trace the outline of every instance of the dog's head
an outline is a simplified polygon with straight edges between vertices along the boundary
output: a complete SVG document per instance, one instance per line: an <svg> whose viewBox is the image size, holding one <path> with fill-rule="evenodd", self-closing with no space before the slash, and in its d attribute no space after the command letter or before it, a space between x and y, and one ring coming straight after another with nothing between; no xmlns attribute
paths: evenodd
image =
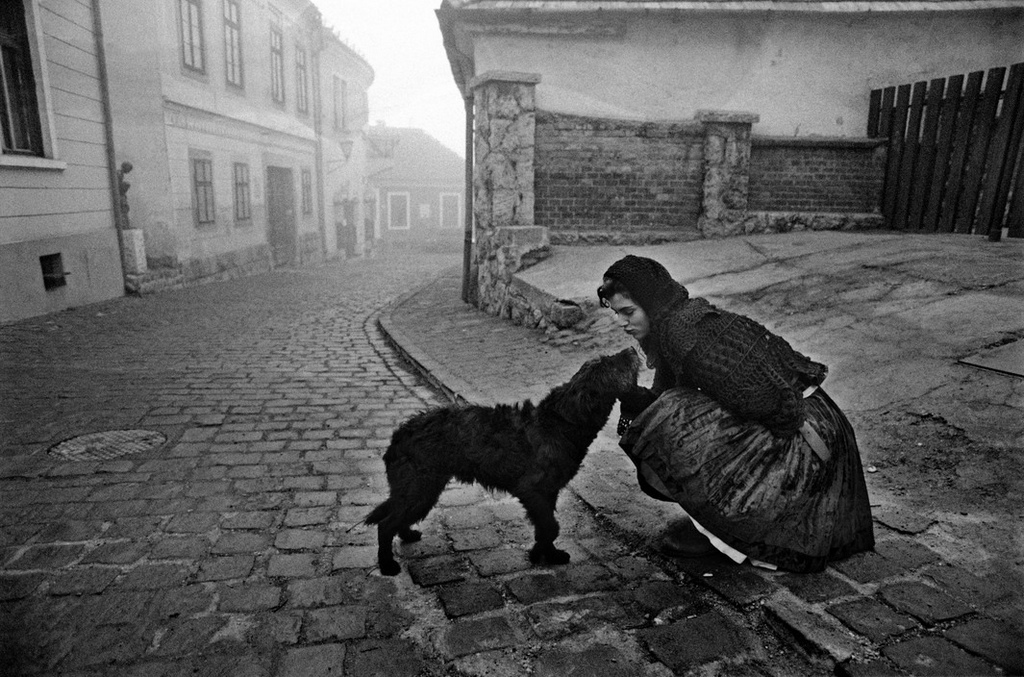
<svg viewBox="0 0 1024 677"><path fill-rule="evenodd" d="M627 348L613 355L596 357L584 363L573 377L570 383L577 387L582 387L595 392L616 397L631 390L636 384L641 362L635 348Z"/></svg>

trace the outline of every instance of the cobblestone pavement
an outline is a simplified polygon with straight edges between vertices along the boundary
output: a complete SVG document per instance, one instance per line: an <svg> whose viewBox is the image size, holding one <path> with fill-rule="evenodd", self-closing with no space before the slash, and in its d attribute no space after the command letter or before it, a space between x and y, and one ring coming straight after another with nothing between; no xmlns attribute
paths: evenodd
<svg viewBox="0 0 1024 677"><path fill-rule="evenodd" d="M842 675L975 675L1024 673L1022 597L1013 577L996 572L978 576L974 567L945 560L941 550L932 549L927 532L934 519L898 503L875 507L877 549L834 564L821 574L797 575L733 565L721 557L692 560L659 558L652 541L679 509L643 497L636 489L635 472L608 425L592 446L581 471L560 500L560 515L582 502L598 527L616 533L614 553L596 555L599 564L615 573L615 588L633 590L634 598L657 603L629 623L615 618L612 625L638 643L640 653L680 674L811 674L835 672ZM452 271L401 300L381 317L382 325L398 346L408 346L408 358L451 397L483 402L516 400L519 396L540 397L551 384L564 380L590 355L615 351L629 342L604 313L591 314L591 325L544 333L478 313L460 302L458 271ZM562 632L575 625L591 628L570 639L573 664L585 665L605 647L593 634L603 613L606 622L616 616L594 609L602 595L572 595L573 590L562 588ZM622 559L639 565L641 585L624 577ZM561 543L579 538L574 526L563 529Z"/></svg>
<svg viewBox="0 0 1024 677"><path fill-rule="evenodd" d="M446 400L434 385L476 401L535 399L572 372L591 353L616 347L620 338L599 323L586 333L541 334L481 314L458 301L458 254L392 255L292 270L135 299L128 298L0 327L0 638L0 666L10 674L148 676L205 675L409 675L789 675L844 674L991 674L1020 671L1020 647L1003 643L1006 592L942 562L903 532L890 531L878 554L814 577L764 573L711 560L678 561L658 556L643 535L672 513L668 507L637 500L624 459L606 428L577 478L559 501L560 546L573 554L571 565L530 568L525 556L532 533L516 500L460 485L450 487L423 526L424 541L397 549L402 575L386 579L375 572L375 533L357 523L386 493L380 456L394 427L412 413ZM78 435L121 429L157 430L169 440L155 449L104 460L68 461L47 453L53 444ZM408 369L387 342L400 344L410 362L426 369L432 385ZM960 583L935 596L924 583L945 576ZM459 369L431 357L456 354Z"/></svg>

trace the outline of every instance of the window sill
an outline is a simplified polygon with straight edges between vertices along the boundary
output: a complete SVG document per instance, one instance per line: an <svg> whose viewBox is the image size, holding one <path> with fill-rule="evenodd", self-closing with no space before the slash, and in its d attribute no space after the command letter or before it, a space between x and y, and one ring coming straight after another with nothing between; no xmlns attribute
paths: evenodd
<svg viewBox="0 0 1024 677"><path fill-rule="evenodd" d="M46 170L59 171L67 170L67 162L50 158L22 155L4 154L0 156L0 168L5 167Z"/></svg>

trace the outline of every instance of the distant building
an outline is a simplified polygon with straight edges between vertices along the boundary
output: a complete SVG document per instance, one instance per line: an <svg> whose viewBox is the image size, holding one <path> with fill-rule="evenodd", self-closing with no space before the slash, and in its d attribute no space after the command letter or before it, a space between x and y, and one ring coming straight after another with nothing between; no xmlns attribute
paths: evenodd
<svg viewBox="0 0 1024 677"><path fill-rule="evenodd" d="M377 124L368 129L371 181L375 190L377 210L377 228L380 238L386 243L457 243L462 239L464 230L464 201L465 167L463 158L423 130L412 128L393 128Z"/></svg>
<svg viewBox="0 0 1024 677"><path fill-rule="evenodd" d="M140 12L137 0L101 0L114 120L114 142L118 161L133 165L128 201L131 226L144 230L148 271L140 271L142 283L160 278L160 271L178 271L185 282L239 275L317 259L345 248L335 224L344 220L344 185L361 184L365 166L361 132L367 118L366 91L373 79L371 66L323 27L318 10L309 0L168 0L149 4Z"/></svg>
<svg viewBox="0 0 1024 677"><path fill-rule="evenodd" d="M0 322L7 322L123 295L115 206L116 184L106 136L110 125L103 88L101 43L94 29L93 5L88 2L69 3L56 0L3 0L0 4L0 125L2 132L0 151Z"/></svg>

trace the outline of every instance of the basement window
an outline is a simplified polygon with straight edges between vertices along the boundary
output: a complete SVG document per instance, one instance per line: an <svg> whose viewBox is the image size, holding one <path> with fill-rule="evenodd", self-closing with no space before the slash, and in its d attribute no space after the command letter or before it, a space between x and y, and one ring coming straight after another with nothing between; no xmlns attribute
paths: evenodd
<svg viewBox="0 0 1024 677"><path fill-rule="evenodd" d="M40 256L40 263L43 277L44 289L48 291L56 289L67 285L66 279L67 273L64 271L61 253Z"/></svg>

